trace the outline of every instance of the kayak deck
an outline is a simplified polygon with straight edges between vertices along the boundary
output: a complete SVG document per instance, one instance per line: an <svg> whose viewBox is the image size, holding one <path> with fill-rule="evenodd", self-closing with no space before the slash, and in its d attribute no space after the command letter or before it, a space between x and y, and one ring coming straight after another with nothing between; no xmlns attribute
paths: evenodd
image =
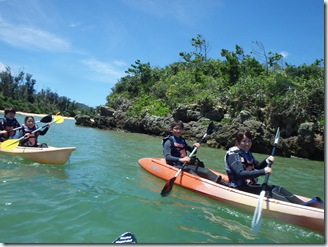
<svg viewBox="0 0 328 247"><path fill-rule="evenodd" d="M179 186L193 191L209 197L216 200L235 205L236 206L253 210L256 206L258 201L259 195L254 194L242 191L222 185L186 172L183 172L175 179L174 183ZM263 214L275 218L308 228L321 232L324 232L324 209L296 204L265 197L262 207L263 209ZM165 158L142 158L138 160L140 166L150 173L158 177L167 181L174 177L179 169L165 163ZM227 175L211 170L213 172L219 175L221 175L224 180L228 181ZM306 201L310 200L310 198L299 196L302 200Z"/></svg>

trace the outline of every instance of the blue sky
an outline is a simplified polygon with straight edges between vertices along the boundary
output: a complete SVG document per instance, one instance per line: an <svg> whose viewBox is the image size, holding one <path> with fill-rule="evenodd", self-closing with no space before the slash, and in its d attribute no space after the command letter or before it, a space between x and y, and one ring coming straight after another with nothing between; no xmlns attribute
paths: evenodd
<svg viewBox="0 0 328 247"><path fill-rule="evenodd" d="M106 96L110 94L112 88L136 60L155 66L163 67L181 60L179 52L192 52L191 39L201 34L210 45L209 57L215 59L224 59L220 56L221 48L234 52L236 44L242 47L247 55L256 47L251 41L259 41L264 45L266 52L283 53L285 61L292 65L312 64L316 59L324 59L324 1L314 0L0 0L0 71L9 66L15 76L20 71L32 74L36 82L36 91L49 88L60 96L65 96L74 101L93 107L106 104Z"/></svg>

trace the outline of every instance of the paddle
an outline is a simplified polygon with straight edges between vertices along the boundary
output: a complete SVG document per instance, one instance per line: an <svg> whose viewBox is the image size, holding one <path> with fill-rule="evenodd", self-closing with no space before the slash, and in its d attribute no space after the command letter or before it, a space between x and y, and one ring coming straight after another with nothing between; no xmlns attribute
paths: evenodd
<svg viewBox="0 0 328 247"><path fill-rule="evenodd" d="M252 222L252 230L255 234L256 233L259 231L261 224L262 207L262 203L264 199L265 194L270 174L268 172L265 177L265 178L264 182L262 186L262 190L260 194L257 206L255 209ZM277 145L279 141L280 135L279 126L276 133L276 134L274 143L272 151L271 156L274 156L275 150ZM272 165L272 163L271 163L267 166L271 167Z"/></svg>
<svg viewBox="0 0 328 247"><path fill-rule="evenodd" d="M167 181L161 192L161 195L164 196L168 194L172 189L174 184L174 182L178 176L182 171L184 167L185 167L187 163L185 162L173 178ZM200 138L199 143L201 144L203 140L204 140L207 135L212 134L215 130L215 125L211 122L208 127L206 133ZM189 157L193 157L191 156L196 152L197 148L198 147L195 147L190 154Z"/></svg>
<svg viewBox="0 0 328 247"><path fill-rule="evenodd" d="M50 114L46 115L46 116L42 118L38 121L34 122L37 123L41 122L43 123L47 123L52 121L52 116L53 115ZM12 132L18 130L22 128L22 126L18 127L8 131L6 132Z"/></svg>
<svg viewBox="0 0 328 247"><path fill-rule="evenodd" d="M0 147L3 149L10 151L11 150L18 146L20 141L26 137L24 136L18 139L9 139L1 143ZM58 124L63 122L64 120L65 119L61 116L55 116L54 120L51 122L50 123L50 124L54 123L58 123ZM37 129L30 133L34 133L39 131L47 126L48 125L46 125Z"/></svg>
<svg viewBox="0 0 328 247"><path fill-rule="evenodd" d="M111 243L125 244L130 243L137 243L137 240L135 236L132 232L126 232L121 235L115 240Z"/></svg>

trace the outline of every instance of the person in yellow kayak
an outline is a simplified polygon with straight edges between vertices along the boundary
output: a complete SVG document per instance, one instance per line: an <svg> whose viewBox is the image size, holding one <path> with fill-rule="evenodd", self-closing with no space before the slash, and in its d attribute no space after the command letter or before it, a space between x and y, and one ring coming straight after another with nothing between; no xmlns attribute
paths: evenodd
<svg viewBox="0 0 328 247"><path fill-rule="evenodd" d="M187 151L192 152L194 147L200 148L200 143L195 143L191 147L182 136L184 132L184 126L182 121L175 121L171 123L170 128L171 132L168 136L163 139L162 143L162 147L163 151L166 161L166 163L176 167L180 169L185 161L187 164L183 170L192 174L208 179L217 183L221 183L221 176L217 175L205 167L203 162L201 162L198 158L192 157L187 157Z"/></svg>
<svg viewBox="0 0 328 247"><path fill-rule="evenodd" d="M226 171L229 178L229 186L237 189L255 194L260 194L263 188L261 184L258 184L258 177L272 172L272 168L267 165L274 162L274 157L270 155L267 158L260 162L254 157L250 150L252 145L252 136L249 130L241 129L236 133L235 145L227 151L224 159L226 168ZM323 203L321 199L318 197L313 198L310 202L305 202L281 186L275 185L270 186L266 185L266 196L276 199L293 203L305 205L319 205Z"/></svg>
<svg viewBox="0 0 328 247"><path fill-rule="evenodd" d="M18 121L15 117L16 111L14 108L10 107L4 109L4 118L1 119L0 124L0 142L2 142L8 139L12 139L15 136L17 128L21 127Z"/></svg>
<svg viewBox="0 0 328 247"><path fill-rule="evenodd" d="M50 127L50 123L49 123L43 128L33 133L32 132L38 129L38 127L35 122L35 120L33 116L26 116L24 120L24 124L21 133L20 132L20 137L25 137L20 142L19 146L38 147L48 147L46 143L38 144L38 136L41 135L45 135Z"/></svg>

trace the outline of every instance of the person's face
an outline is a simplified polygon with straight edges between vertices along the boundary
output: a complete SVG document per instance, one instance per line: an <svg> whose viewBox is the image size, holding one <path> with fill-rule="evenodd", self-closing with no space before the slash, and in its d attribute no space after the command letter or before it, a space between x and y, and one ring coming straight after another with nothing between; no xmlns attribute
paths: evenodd
<svg viewBox="0 0 328 247"><path fill-rule="evenodd" d="M171 130L173 135L176 137L181 137L181 134L182 136L184 130L182 129L180 125L175 125Z"/></svg>
<svg viewBox="0 0 328 247"><path fill-rule="evenodd" d="M239 148L245 151L246 152L248 152L252 145L252 140L246 136L244 135L243 139L241 140L239 144Z"/></svg>
<svg viewBox="0 0 328 247"><path fill-rule="evenodd" d="M28 126L30 128L34 127L35 123L35 122L33 118L28 118L25 123L27 127Z"/></svg>
<svg viewBox="0 0 328 247"><path fill-rule="evenodd" d="M10 119L10 120L14 119L15 115L15 113L11 112L9 112L6 114L6 118Z"/></svg>

